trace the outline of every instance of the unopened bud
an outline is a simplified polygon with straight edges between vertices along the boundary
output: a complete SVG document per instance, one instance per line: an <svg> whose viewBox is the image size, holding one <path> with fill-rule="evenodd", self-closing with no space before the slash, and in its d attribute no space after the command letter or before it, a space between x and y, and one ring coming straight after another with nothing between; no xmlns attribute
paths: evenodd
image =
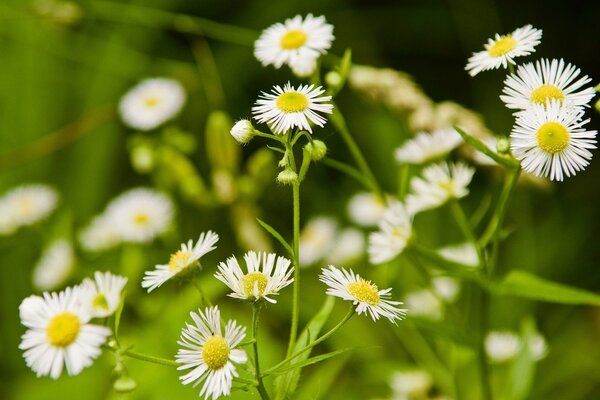
<svg viewBox="0 0 600 400"><path fill-rule="evenodd" d="M600 100L599 100L595 103L595 107L598 112L600 112Z"/></svg>
<svg viewBox="0 0 600 400"><path fill-rule="evenodd" d="M509 152L510 147L510 143L508 139L503 137L504 138L499 138L497 142L496 149L499 154L505 154Z"/></svg>
<svg viewBox="0 0 600 400"><path fill-rule="evenodd" d="M136 381L132 378L128 376L121 376L114 382L113 387L116 392L121 393L126 393L131 392L136 389L137 385Z"/></svg>
<svg viewBox="0 0 600 400"><path fill-rule="evenodd" d="M343 82L342 76L337 72L335 71L329 71L325 76L325 81L328 87L329 87L335 90L339 89Z"/></svg>
<svg viewBox="0 0 600 400"><path fill-rule="evenodd" d="M298 182L298 177L297 173L292 170L288 168L286 168L278 174L277 178L276 178L278 183L285 185L290 185L295 183Z"/></svg>
<svg viewBox="0 0 600 400"><path fill-rule="evenodd" d="M131 150L130 157L133 168L139 173L141 174L150 172L154 167L155 163L155 156L153 150L150 146L145 145L141 145L135 147Z"/></svg>
<svg viewBox="0 0 600 400"><path fill-rule="evenodd" d="M306 144L304 148L310 154L311 160L315 161L319 161L326 155L327 151L327 147L323 141L318 140L314 140Z"/></svg>
<svg viewBox="0 0 600 400"><path fill-rule="evenodd" d="M233 137L238 143L243 144L247 143L255 136L253 124L248 120L243 119L239 121L232 127L230 132Z"/></svg>

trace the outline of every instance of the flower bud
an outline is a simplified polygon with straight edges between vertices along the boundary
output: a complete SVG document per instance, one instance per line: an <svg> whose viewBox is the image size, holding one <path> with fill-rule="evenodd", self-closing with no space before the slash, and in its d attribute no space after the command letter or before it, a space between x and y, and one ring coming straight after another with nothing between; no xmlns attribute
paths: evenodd
<svg viewBox="0 0 600 400"><path fill-rule="evenodd" d="M155 157L153 149L147 145L140 145L135 147L131 150L130 157L131 162L133 167L137 172L142 174L150 172L154 168L155 162Z"/></svg>
<svg viewBox="0 0 600 400"><path fill-rule="evenodd" d="M335 90L341 89L340 88L343 82L342 76L336 71L329 71L325 76L325 81L328 87Z"/></svg>
<svg viewBox="0 0 600 400"><path fill-rule="evenodd" d="M121 376L114 382L113 387L116 392L121 393L127 393L132 391L136 389L137 385L136 381L132 378L128 376Z"/></svg>
<svg viewBox="0 0 600 400"><path fill-rule="evenodd" d="M285 169L279 173L276 179L278 183L282 184L287 185L293 184L298 182L298 177L297 173L292 170L288 168Z"/></svg>
<svg viewBox="0 0 600 400"><path fill-rule="evenodd" d="M311 160L315 161L319 161L326 155L327 151L327 147L323 141L318 140L314 140L305 145L304 149L310 154Z"/></svg>
<svg viewBox="0 0 600 400"><path fill-rule="evenodd" d="M598 112L600 112L600 100L599 100L595 103L595 107Z"/></svg>
<svg viewBox="0 0 600 400"><path fill-rule="evenodd" d="M499 154L507 154L510 148L510 143L508 139L506 138L499 138L497 142L496 149Z"/></svg>
<svg viewBox="0 0 600 400"><path fill-rule="evenodd" d="M248 143L254 136L254 128L251 122L244 119L237 122L231 129L230 133L238 143L243 144Z"/></svg>

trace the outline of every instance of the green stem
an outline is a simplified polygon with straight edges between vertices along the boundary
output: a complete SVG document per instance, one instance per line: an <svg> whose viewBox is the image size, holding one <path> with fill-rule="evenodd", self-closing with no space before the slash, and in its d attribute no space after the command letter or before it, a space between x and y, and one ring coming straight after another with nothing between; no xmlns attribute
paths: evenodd
<svg viewBox="0 0 600 400"><path fill-rule="evenodd" d="M204 88L208 103L211 109L216 110L224 108L225 104L225 96L220 77L219 70L210 47L206 41L201 38L197 38L192 44L192 49Z"/></svg>
<svg viewBox="0 0 600 400"><path fill-rule="evenodd" d="M292 355L288 355L284 360L272 367L267 370L263 373L263 377L271 373L300 355L306 351L311 349L331 336L347 322L350 320L355 313L355 307L352 305L349 310L345 317L336 325L326 333L314 341L304 347Z"/></svg>
<svg viewBox="0 0 600 400"><path fill-rule="evenodd" d="M478 351L478 359L480 367L480 374L483 396L484 400L492 400L493 398L490 380L489 366L487 362L485 344L485 339L489 325L489 302L490 304L489 294L483 287L480 290L480 304L479 302L480 312L479 320L480 326L480 345Z"/></svg>
<svg viewBox="0 0 600 400"><path fill-rule="evenodd" d="M478 258L478 265L480 265L482 261L482 253L477 240L475 236L468 220L459 202L456 199L451 201L451 209L455 220L461 231L465 237L465 239L474 245L476 249Z"/></svg>
<svg viewBox="0 0 600 400"><path fill-rule="evenodd" d="M384 200L383 192L365 159L360 149L354 140L348 129L344 118L336 104L334 104L334 108L331 117L332 122L341 135L347 146L359 169L370 183L375 193L379 196L381 200Z"/></svg>
<svg viewBox="0 0 600 400"><path fill-rule="evenodd" d="M200 285L197 281L195 276L191 278L191 282L198 292L201 298L202 304L208 306L208 307L213 306L211 302L205 294Z"/></svg>
<svg viewBox="0 0 600 400"><path fill-rule="evenodd" d="M400 166L399 177L398 197L400 201L404 201L406 195L408 191L410 179L410 164L406 163Z"/></svg>
<svg viewBox="0 0 600 400"><path fill-rule="evenodd" d="M257 302L253 302L252 329L252 336L254 340L252 344L254 354L255 370L255 376L258 383L257 388L262 400L270 400L270 397L264 385L260 368L259 362L258 343L257 335L259 319L260 308L260 304Z"/></svg>
<svg viewBox="0 0 600 400"><path fill-rule="evenodd" d="M139 353L129 350L124 350L121 354L128 357L155 364L167 366L172 367L178 367L180 364L175 361L159 357L147 355Z"/></svg>
<svg viewBox="0 0 600 400"><path fill-rule="evenodd" d="M355 179L366 188L371 191L376 191L376 187L374 187L370 181L359 171L352 167L342 162L326 157L320 161L325 165L332 168L337 170Z"/></svg>

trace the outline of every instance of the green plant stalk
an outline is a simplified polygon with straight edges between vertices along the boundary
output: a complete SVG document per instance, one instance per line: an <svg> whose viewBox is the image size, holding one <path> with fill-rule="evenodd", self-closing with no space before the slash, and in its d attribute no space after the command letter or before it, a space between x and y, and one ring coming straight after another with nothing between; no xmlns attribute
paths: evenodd
<svg viewBox="0 0 600 400"><path fill-rule="evenodd" d="M267 370L263 373L263 376L270 374L277 369L282 366L289 362L303 353L309 350L325 340L335 333L339 329L354 316L355 312L355 307L352 305L349 310L345 317L336 325L331 329L320 337L314 341L310 343L292 355L288 355L284 360L272 367Z"/></svg>
<svg viewBox="0 0 600 400"><path fill-rule="evenodd" d="M253 306L252 322L252 333L253 341L252 345L254 354L255 371L255 375L257 383L257 389L260 395L262 400L270 400L270 397L264 385L263 381L263 377L260 370L259 360L258 343L257 335L259 319L260 308L260 304L258 302L254 302L252 306Z"/></svg>
<svg viewBox="0 0 600 400"><path fill-rule="evenodd" d="M475 246L478 258L478 266L480 266L483 258L482 254L481 249L468 220L461 206L457 199L451 200L451 209L455 220L461 231L465 237L465 239L471 243Z"/></svg>
<svg viewBox="0 0 600 400"><path fill-rule="evenodd" d="M172 367L178 367L180 364L175 361L159 357L147 355L139 353L130 350L126 350L120 353L122 355L139 360L144 361L155 364L160 365Z"/></svg>
<svg viewBox="0 0 600 400"><path fill-rule="evenodd" d="M379 196L381 200L384 200L384 196L383 192L365 159L360 149L354 140L348 129L344 118L336 104L332 102L334 106L333 112L331 116L331 121L341 135L357 165L359 169L370 183L373 188L375 193Z"/></svg>

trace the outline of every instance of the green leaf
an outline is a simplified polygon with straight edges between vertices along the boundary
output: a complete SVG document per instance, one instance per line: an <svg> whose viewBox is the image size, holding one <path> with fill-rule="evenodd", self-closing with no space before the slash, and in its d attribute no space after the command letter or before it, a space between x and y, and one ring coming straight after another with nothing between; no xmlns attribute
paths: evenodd
<svg viewBox="0 0 600 400"><path fill-rule="evenodd" d="M461 135L465 142L471 145L477 149L477 150L491 158L499 164L511 168L518 167L520 163L513 158L506 157L497 153L489 148L488 146L478 139L472 136L457 126L454 126L454 129Z"/></svg>
<svg viewBox="0 0 600 400"><path fill-rule="evenodd" d="M317 338L323 326L332 312L335 301L332 296L327 296L321 308L309 322L298 338L294 348L293 354L297 353ZM295 391L300 377L302 365L299 365L285 375L280 376L275 380L276 394L275 399L283 399ZM299 363L307 359L311 355L309 350L294 358Z"/></svg>
<svg viewBox="0 0 600 400"><path fill-rule="evenodd" d="M277 240L279 241L282 246L286 249L291 256L293 256L293 250L289 244L283 239L282 235L278 233L275 229L265 222L258 218L256 218L259 224L269 233Z"/></svg>
<svg viewBox="0 0 600 400"><path fill-rule="evenodd" d="M554 282L541 278L523 271L512 271L506 276L502 282L490 285L491 290L497 294L514 296L537 300L563 304L573 304L600 305L600 295L585 290Z"/></svg>
<svg viewBox="0 0 600 400"><path fill-rule="evenodd" d="M328 359L347 352L352 350L356 350L356 348L345 348L340 350L339 350L308 358L308 359L289 365L285 365L279 368L271 373L273 375L278 375L294 370L299 370L303 367L317 363Z"/></svg>

